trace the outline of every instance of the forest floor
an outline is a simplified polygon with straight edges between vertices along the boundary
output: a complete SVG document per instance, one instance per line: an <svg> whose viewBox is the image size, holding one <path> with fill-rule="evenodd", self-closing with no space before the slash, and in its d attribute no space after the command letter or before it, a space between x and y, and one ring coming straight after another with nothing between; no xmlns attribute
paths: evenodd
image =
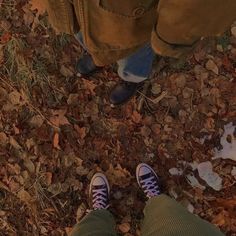
<svg viewBox="0 0 236 236"><path fill-rule="evenodd" d="M83 52L74 38L66 35L56 35L47 22L46 14L36 10L25 0L6 1L0 0L0 181L0 235L67 235L75 223L81 218L88 207L87 196L89 181L96 171L103 171L108 178L111 186L111 210L114 214L120 234L128 236L140 235L140 224L143 218L142 211L145 205L145 199L135 180L135 168L141 161L150 164L157 172L163 183L164 191L183 205L190 211L218 226L228 235L236 235L236 141L236 25L232 26L231 32L218 39L203 41L186 61L177 61L164 58L158 59L147 92L140 91L137 97L121 107L111 108L108 98L110 90L119 79L113 67L106 67L89 78L77 77L74 67L78 58ZM140 102L143 98L144 103L140 110Z"/></svg>

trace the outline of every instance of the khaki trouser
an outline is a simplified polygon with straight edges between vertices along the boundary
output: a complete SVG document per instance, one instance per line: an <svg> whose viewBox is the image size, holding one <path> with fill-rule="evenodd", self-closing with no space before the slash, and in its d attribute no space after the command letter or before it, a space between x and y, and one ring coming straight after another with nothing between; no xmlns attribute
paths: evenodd
<svg viewBox="0 0 236 236"><path fill-rule="evenodd" d="M190 213L184 208L174 200L163 194L159 196L149 199L145 208L144 212L145 218L142 227L142 236L221 236L224 234L219 231L219 229L195 215ZM97 210L90 213L79 223L75 226L72 232L71 236L116 236L115 226L115 222L112 215L106 210Z"/></svg>

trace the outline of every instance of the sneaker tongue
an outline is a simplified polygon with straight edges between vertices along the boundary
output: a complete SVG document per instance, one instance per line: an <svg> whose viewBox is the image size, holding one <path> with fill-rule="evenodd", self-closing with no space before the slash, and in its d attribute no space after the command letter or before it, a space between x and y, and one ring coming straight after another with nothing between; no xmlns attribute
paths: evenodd
<svg viewBox="0 0 236 236"><path fill-rule="evenodd" d="M102 189L106 189L106 185L93 185L93 189L97 190Z"/></svg>
<svg viewBox="0 0 236 236"><path fill-rule="evenodd" d="M153 176L153 174L151 172L140 176L140 179L143 180L147 179Z"/></svg>

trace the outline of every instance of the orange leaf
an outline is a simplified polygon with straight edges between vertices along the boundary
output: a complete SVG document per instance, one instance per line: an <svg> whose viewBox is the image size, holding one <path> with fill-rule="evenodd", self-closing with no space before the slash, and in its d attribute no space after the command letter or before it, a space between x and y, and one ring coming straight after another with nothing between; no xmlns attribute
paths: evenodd
<svg viewBox="0 0 236 236"><path fill-rule="evenodd" d="M4 44L8 42L11 38L11 34L8 32L4 33L0 38L0 43Z"/></svg>
<svg viewBox="0 0 236 236"><path fill-rule="evenodd" d="M89 90L90 94L94 96L96 95L95 91L94 91L97 85L92 81L86 80L87 79L83 79L82 78L85 89Z"/></svg>
<svg viewBox="0 0 236 236"><path fill-rule="evenodd" d="M54 148L61 149L59 145L59 133L56 132L54 135L53 140L53 146Z"/></svg>
<svg viewBox="0 0 236 236"><path fill-rule="evenodd" d="M81 128L77 125L75 125L75 129L77 132L81 140L82 139L83 140L86 136L86 128L84 127Z"/></svg>
<svg viewBox="0 0 236 236"><path fill-rule="evenodd" d="M141 114L136 111L134 111L132 115L132 119L136 124L140 123L142 118Z"/></svg>

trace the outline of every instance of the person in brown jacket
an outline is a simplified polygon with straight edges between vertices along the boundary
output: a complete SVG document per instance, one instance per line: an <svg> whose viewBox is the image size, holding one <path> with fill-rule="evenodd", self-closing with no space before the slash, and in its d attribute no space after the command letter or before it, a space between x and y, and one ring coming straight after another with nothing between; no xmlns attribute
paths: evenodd
<svg viewBox="0 0 236 236"><path fill-rule="evenodd" d="M198 41L205 37L219 35L226 31L231 24L236 20L236 0L127 0L46 0L50 20L53 26L60 32L68 33L76 36L88 53L79 60L77 66L78 73L85 75L92 73L100 67L117 62L118 64L118 74L122 80L112 91L110 97L111 104L116 105L122 104L129 100L135 93L144 80L148 79L152 66L153 60L156 54L170 57L179 58L190 52Z"/></svg>

